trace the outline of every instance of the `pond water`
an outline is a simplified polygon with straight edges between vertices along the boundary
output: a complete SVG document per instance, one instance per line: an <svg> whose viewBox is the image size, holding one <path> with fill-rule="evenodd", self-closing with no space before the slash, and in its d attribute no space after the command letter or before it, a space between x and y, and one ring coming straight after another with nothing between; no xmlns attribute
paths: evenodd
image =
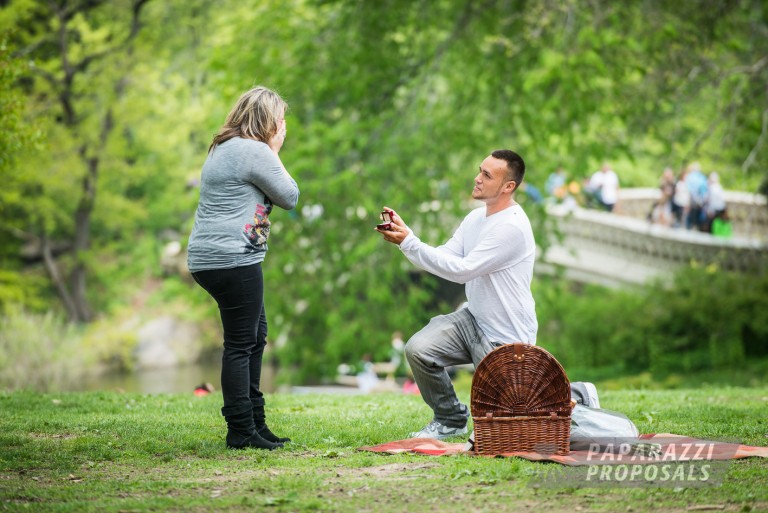
<svg viewBox="0 0 768 513"><path fill-rule="evenodd" d="M220 374L221 370L220 355L195 364L177 367L139 370L132 372L115 372L84 379L76 383L71 383L63 388L67 391L119 391L133 393L176 393L193 392L196 387L203 383L210 383L215 387L216 391L220 391L221 385ZM274 369L265 363L262 370L261 390L267 393L274 392Z"/></svg>

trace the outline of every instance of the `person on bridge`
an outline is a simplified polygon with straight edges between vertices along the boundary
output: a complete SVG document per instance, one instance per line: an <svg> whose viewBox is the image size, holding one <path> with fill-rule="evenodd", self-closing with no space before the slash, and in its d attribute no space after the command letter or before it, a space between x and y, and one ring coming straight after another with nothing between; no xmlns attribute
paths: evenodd
<svg viewBox="0 0 768 513"><path fill-rule="evenodd" d="M530 288L533 272L536 246L530 222L525 212L512 197L524 179L525 163L517 153L509 150L496 150L483 160L474 181L472 197L485 205L471 211L464 219L452 237L442 246L432 247L421 241L394 210L384 207L391 214L392 222L389 228L377 228L385 240L397 245L408 260L430 273L454 282L466 284L467 306L447 315L435 316L427 326L411 337L405 347L405 354L423 398L433 411L433 420L410 437L441 439L467 433L468 407L459 401L445 367L470 363L476 365L492 350L507 343L520 342L535 344L538 327L534 300Z"/></svg>
<svg viewBox="0 0 768 513"><path fill-rule="evenodd" d="M709 192L705 208L707 216L707 225L705 231L713 234L713 223L717 220L724 222L728 221L726 200L725 199L725 193L720 181L719 175L715 172L711 172L708 178L708 182Z"/></svg>
<svg viewBox="0 0 768 513"><path fill-rule="evenodd" d="M663 172L659 180L659 198L653 203L648 215L648 219L651 223L666 226L672 225L673 221L673 201L675 186L675 179L674 172L671 167L666 167Z"/></svg>
<svg viewBox="0 0 768 513"><path fill-rule="evenodd" d="M677 228L683 226L688 226L688 220L690 204L690 194L685 180L688 172L687 167L683 167L678 176L675 185L672 203L672 210L674 218L673 227Z"/></svg>
<svg viewBox="0 0 768 513"><path fill-rule="evenodd" d="M706 231L707 221L706 209L709 193L709 188L707 176L703 172L699 162L691 162L688 167L688 171L686 175L685 181L690 197L689 213L686 228L690 230L695 228L701 231Z"/></svg>
<svg viewBox="0 0 768 513"><path fill-rule="evenodd" d="M608 163L604 162L600 169L592 175L588 183L588 190L593 195L603 209L609 212L613 212L618 201L619 187L619 177Z"/></svg>

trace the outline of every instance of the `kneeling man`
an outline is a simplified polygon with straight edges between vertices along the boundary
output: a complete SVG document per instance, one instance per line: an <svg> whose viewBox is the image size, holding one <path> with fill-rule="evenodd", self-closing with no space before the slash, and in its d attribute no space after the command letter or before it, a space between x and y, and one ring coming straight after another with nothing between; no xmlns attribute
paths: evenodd
<svg viewBox="0 0 768 513"><path fill-rule="evenodd" d="M391 208L392 224L377 229L386 241L396 244L413 264L435 275L450 281L465 284L467 306L453 313L435 317L420 331L411 337L405 348L405 353L423 398L434 412L432 421L410 437L442 439L467 433L468 407L459 401L445 367L470 363L476 365L491 351L501 345L517 342L535 344L538 325L530 286L533 273L536 246L530 222L525 212L512 196L524 179L525 167L523 159L512 150L496 150L483 160L474 181L472 197L485 204L467 215L451 238L443 246L433 247L423 243Z"/></svg>

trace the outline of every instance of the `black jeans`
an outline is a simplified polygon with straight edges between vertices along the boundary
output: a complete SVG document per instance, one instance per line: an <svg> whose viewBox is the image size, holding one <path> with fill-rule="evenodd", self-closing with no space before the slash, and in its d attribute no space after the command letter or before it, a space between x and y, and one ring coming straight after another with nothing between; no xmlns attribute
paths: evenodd
<svg viewBox="0 0 768 513"><path fill-rule="evenodd" d="M228 269L196 271L192 274L195 281L215 299L218 305L223 328L224 346L222 361L221 382L224 405L221 411L225 417L238 415L264 406L263 393L259 390L263 352L266 344L267 330L267 323L263 300L264 287L261 263Z"/></svg>

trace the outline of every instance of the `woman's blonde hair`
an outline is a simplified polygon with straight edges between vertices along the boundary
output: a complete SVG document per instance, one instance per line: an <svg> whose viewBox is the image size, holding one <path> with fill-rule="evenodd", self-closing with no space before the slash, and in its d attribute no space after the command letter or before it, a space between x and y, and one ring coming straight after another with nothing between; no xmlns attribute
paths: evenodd
<svg viewBox="0 0 768 513"><path fill-rule="evenodd" d="M279 128L279 123L288 107L286 102L275 92L262 86L257 86L242 95L228 115L224 124L215 135L209 149L210 153L216 146L234 137L248 138L258 140L266 143L276 134Z"/></svg>

